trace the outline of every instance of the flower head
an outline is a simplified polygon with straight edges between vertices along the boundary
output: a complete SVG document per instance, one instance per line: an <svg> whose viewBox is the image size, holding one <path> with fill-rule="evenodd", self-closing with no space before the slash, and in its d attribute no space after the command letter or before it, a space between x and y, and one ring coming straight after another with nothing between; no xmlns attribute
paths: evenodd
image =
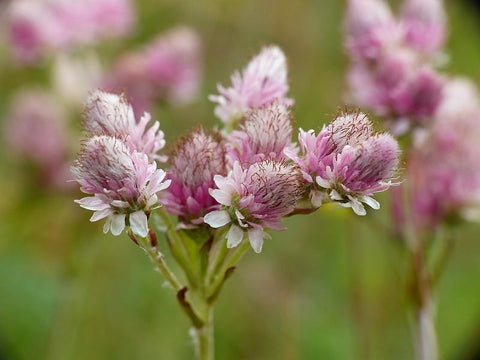
<svg viewBox="0 0 480 360"><path fill-rule="evenodd" d="M406 42L417 50L426 53L433 53L441 50L444 44L446 36L446 17L443 5L442 0L406 0L403 6L401 18L406 29Z"/></svg>
<svg viewBox="0 0 480 360"><path fill-rule="evenodd" d="M272 159L278 161L282 161L286 159L283 151L296 152L295 145L291 142L292 132L291 115L290 111L285 105L275 102L269 105L248 111L238 130L233 131L229 137L228 150L228 157L232 164L237 161L243 164L250 164L267 159Z"/></svg>
<svg viewBox="0 0 480 360"><path fill-rule="evenodd" d="M129 32L134 22L134 16L131 4L128 0L89 0L75 1L53 0L47 1L25 0L11 2L8 8L6 21L9 40L15 56L26 63L33 62L43 55L73 48L83 45L95 43L102 39L122 36Z"/></svg>
<svg viewBox="0 0 480 360"><path fill-rule="evenodd" d="M289 87L287 81L287 67L285 55L279 47L275 46L270 46L262 49L262 51L252 59L245 69L241 73L237 71L231 76L232 86L227 88L220 85L218 87L219 95L211 95L210 100L216 103L215 113L218 118L228 125L238 120L250 109L267 105L276 100L280 103L288 106L294 102L286 97Z"/></svg>
<svg viewBox="0 0 480 360"><path fill-rule="evenodd" d="M218 202L209 194L209 189L214 187L214 175L226 175L225 151L219 135L206 133L203 129L198 129L181 139L170 160L171 166L166 175L172 182L167 192L162 193L161 200L169 212L180 217L183 226L194 227L203 223L203 216L207 213L218 208Z"/></svg>
<svg viewBox="0 0 480 360"><path fill-rule="evenodd" d="M131 100L135 113L140 115L143 111L152 109L156 101L166 101L176 104L184 104L192 101L197 94L201 78L201 39L194 30L181 25L161 34L143 48L120 56L113 66L113 70L105 77L105 86L116 91L124 91Z"/></svg>
<svg viewBox="0 0 480 360"><path fill-rule="evenodd" d="M146 154L130 150L120 139L105 135L89 137L84 143L78 159L72 169L75 179L80 185L84 193L93 195L93 197L86 197L76 201L81 207L95 211L90 220L95 221L107 218L104 228L105 233L111 230L112 234L118 235L124 230L126 222L135 234L144 237L148 234L147 213L158 205L158 192L167 188L170 184L170 180L163 181L166 173L157 167L155 162L150 162Z"/></svg>
<svg viewBox="0 0 480 360"><path fill-rule="evenodd" d="M346 48L353 57L363 59L373 59L380 55L383 48L386 44L390 45L401 41L402 32L387 3L383 0L349 0L347 8L346 25Z"/></svg>
<svg viewBox="0 0 480 360"><path fill-rule="evenodd" d="M123 95L112 94L97 90L88 98L85 107L85 112L84 127L88 135L106 135L122 139L131 150L145 153L152 159L162 161L166 161L166 157L157 153L165 146L164 133L159 129L160 125L157 120L148 129L147 127L151 120L150 114L144 113L139 122L136 122L132 107L125 99Z"/></svg>
<svg viewBox="0 0 480 360"><path fill-rule="evenodd" d="M210 191L211 195L222 205L221 210L212 211L204 217L204 221L212 227L217 228L231 223L227 236L227 247L231 248L237 246L247 233L251 245L255 252L260 253L263 242L263 238L267 236L264 229L283 230L281 218L293 211L296 203L301 197L303 190L300 171L296 165L276 162L271 160L266 160L253 164L244 170L238 162L233 165L233 169L226 178L219 175L214 178L217 188Z"/></svg>
<svg viewBox="0 0 480 360"><path fill-rule="evenodd" d="M352 207L357 214L364 215L365 210L360 202L366 203L374 208L378 208L378 203L370 197L373 193L385 190L390 186L398 161L399 150L397 142L388 134L376 134L370 121L365 114L357 113L352 114L341 114L331 123L322 129L316 137L313 130L306 132L300 129L299 138L301 149L301 155L286 154L301 167L305 183L310 186L310 195L313 206L318 207L326 200L339 202L343 206Z"/></svg>

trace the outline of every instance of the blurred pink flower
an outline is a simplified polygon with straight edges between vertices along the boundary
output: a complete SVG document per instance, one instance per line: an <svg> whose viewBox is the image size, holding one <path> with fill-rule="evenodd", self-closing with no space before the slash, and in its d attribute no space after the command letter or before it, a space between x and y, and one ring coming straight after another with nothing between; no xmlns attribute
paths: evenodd
<svg viewBox="0 0 480 360"><path fill-rule="evenodd" d="M228 151L227 155L231 164L238 160L242 165L250 165L256 162L268 159L279 161L285 160L284 150L289 150L291 153L296 151L295 144L291 141L293 131L291 121L291 114L289 109L283 104L275 103L248 111L240 125L240 129L232 132L228 139L227 147Z"/></svg>
<svg viewBox="0 0 480 360"><path fill-rule="evenodd" d="M151 109L156 101L161 100L179 104L191 102L197 94L201 78L201 41L197 33L185 26L180 26L160 35L143 49L139 51L125 54L118 59L111 72L106 77L104 86L117 91L124 91L132 103L136 114Z"/></svg>
<svg viewBox="0 0 480 360"><path fill-rule="evenodd" d="M472 84L464 80L454 79L447 83L445 90L445 100L436 115L435 120L430 129L417 135L414 146L408 160L407 174L412 188L413 210L414 218L420 226L434 227L443 221L462 216L472 218L480 219L480 168L478 160L480 156L480 103L477 91Z"/></svg>
<svg viewBox="0 0 480 360"><path fill-rule="evenodd" d="M19 0L11 2L7 12L7 32L14 55L19 59L25 62L33 62L46 53L71 49L78 46L95 43L103 39L121 36L129 32L133 24L134 16L132 7L129 0L80 0L76 1L58 0Z"/></svg>
<svg viewBox="0 0 480 360"><path fill-rule="evenodd" d="M166 175L165 171L158 169L154 161L150 162L146 154L130 150L120 139L104 135L90 137L84 143L82 149L77 160L72 168L72 172L84 193L94 195L76 201L83 208L94 211L91 222L107 218L104 228L105 233L111 231L113 235L118 235L124 230L126 222L135 234L146 238L148 231L148 215L149 211L159 206L157 193L169 187L170 180L163 181Z"/></svg>
<svg viewBox="0 0 480 360"><path fill-rule="evenodd" d="M132 107L125 99L122 95L113 94L97 90L90 95L86 102L84 112L85 116L83 125L88 135L106 135L118 138L124 141L127 146L133 151L138 151L146 154L152 159L165 162L167 158L157 153L165 146L164 133L159 128L161 124L157 121L147 128L151 121L150 114L145 113L138 122L135 119Z"/></svg>
<svg viewBox="0 0 480 360"><path fill-rule="evenodd" d="M387 3L383 0L349 0L347 5L346 22L346 41L345 46L351 56L355 58L364 59L373 59L380 55L384 47L401 41L402 37L402 31L391 11Z"/></svg>
<svg viewBox="0 0 480 360"><path fill-rule="evenodd" d="M269 46L263 48L259 54L255 56L241 72L235 71L231 78L232 86L227 88L218 84L218 90L221 95L210 95L209 99L218 104L215 108L215 115L226 124L231 124L237 121L250 109L267 105L275 101L288 106L293 105L293 100L285 97L289 89L286 57L280 48L276 46Z"/></svg>
<svg viewBox="0 0 480 360"><path fill-rule="evenodd" d="M204 221L212 227L217 228L230 224L229 230L227 234L227 247L231 248L238 246L246 234L253 249L257 253L261 252L264 238L268 236L265 229L285 230L281 222L281 218L293 211L296 203L301 197L303 190L300 171L296 165L276 162L271 160L266 160L253 164L244 170L238 162L234 164L233 169L226 178L217 174L214 179L217 189L211 189L211 194L222 206L221 210L216 210L209 213L204 217Z"/></svg>
<svg viewBox="0 0 480 360"><path fill-rule="evenodd" d="M324 201L334 201L345 207L352 207L355 213L359 215L366 215L362 202L375 209L379 209L379 203L370 197L375 193L386 190L391 186L399 159L399 146L395 139L387 134L378 134L374 132L373 127L366 115L361 114L342 114L326 127L324 127L316 137L313 130L306 132L301 129L298 136L301 149L301 155L285 152L302 170L304 181L310 188L310 198L313 206L320 207Z"/></svg>
<svg viewBox="0 0 480 360"><path fill-rule="evenodd" d="M401 19L406 32L406 42L420 52L433 53L441 51L444 45L446 36L446 16L442 0L405 0L402 10Z"/></svg>
<svg viewBox="0 0 480 360"><path fill-rule="evenodd" d="M444 80L434 69L440 59L441 52L445 36L445 18L442 2L438 0L406 0L400 16L394 17L385 1L381 0L349 0L346 18L347 28L345 46L351 58L351 66L347 76L349 87L349 98L354 104L372 109L376 115L384 117L393 132L399 134L406 131L412 126L425 126L432 118L442 99Z"/></svg>
<svg viewBox="0 0 480 360"><path fill-rule="evenodd" d="M203 223L203 215L219 207L218 202L209 194L209 188L214 187L214 175L225 175L227 172L226 168L225 153L221 138L217 133L209 134L202 129L198 129L181 139L170 159L171 165L167 172L167 176L172 182L167 192L162 193L161 201L169 212L180 217L182 227L195 227Z"/></svg>
<svg viewBox="0 0 480 360"><path fill-rule="evenodd" d="M38 90L34 91L26 91L18 93L13 100L5 125L5 138L14 151L38 164L47 181L55 185L65 185L66 179L64 170L69 151L68 146L69 142L65 115L54 99L45 92Z"/></svg>

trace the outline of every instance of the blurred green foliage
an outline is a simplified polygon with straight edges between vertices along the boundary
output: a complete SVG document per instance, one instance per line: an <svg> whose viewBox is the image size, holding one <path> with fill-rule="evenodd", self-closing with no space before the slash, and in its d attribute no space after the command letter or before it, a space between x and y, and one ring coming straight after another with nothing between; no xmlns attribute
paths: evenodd
<svg viewBox="0 0 480 360"><path fill-rule="evenodd" d="M192 359L193 347L187 334L189 323L180 311L171 291L162 287L162 280L140 250L126 236L116 237L102 235L101 225L88 223L89 213L71 202L80 195L41 188L34 174L15 163L2 142L0 169L0 359L27 360ZM327 207L308 217L297 217L286 220L288 231L274 234L273 240L267 242L261 255L249 254L226 286L216 309L216 347L218 359L241 360L352 359L405 360L413 357L410 330L412 324L406 296L406 264L403 249L382 227L388 220L388 193L381 197L382 211L357 219L348 211L334 207ZM107 44L97 50L106 63L122 50L140 46L158 33L176 24L192 25L204 40L204 80L200 99L193 105L181 108L158 108L154 117L160 120L170 143L186 129L201 123L208 126L217 124L207 94L214 92L217 81L228 85L230 73L245 64L261 45L277 42L289 57L291 94L296 99L295 116L298 127L318 129L343 104L344 80L347 60L342 51L342 28L343 0L220 0L136 1L139 18L136 34L122 42ZM455 231L456 248L437 292L438 331L442 354L445 359L464 359L479 342L480 316L480 293L476 281L480 276L478 225L465 225ZM451 56L447 71L480 80L480 15L456 0L447 4L451 28L448 51ZM9 99L16 90L34 85L49 86L48 68L23 69L12 63L5 51L0 49L0 120L6 115Z"/></svg>

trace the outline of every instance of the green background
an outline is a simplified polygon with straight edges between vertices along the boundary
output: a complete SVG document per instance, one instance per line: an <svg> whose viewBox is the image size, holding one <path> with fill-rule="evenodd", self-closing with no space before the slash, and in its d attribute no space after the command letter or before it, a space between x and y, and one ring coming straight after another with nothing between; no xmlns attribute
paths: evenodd
<svg viewBox="0 0 480 360"><path fill-rule="evenodd" d="M81 194L56 191L39 186L35 172L16 160L2 141L0 160L0 360L54 360L193 359L193 347L187 333L190 324L179 309L170 290L162 287L162 280L142 252L125 236L117 237L102 235L101 224L88 223L90 214L73 203ZM382 210L362 218L355 217L352 212L328 205L315 214L287 219L288 231L274 234L260 255L249 253L225 287L216 307L216 350L218 359L278 360L315 359L352 359L405 360L413 357L410 331L413 325L406 295L406 258L401 246L383 227L389 216L388 194L381 194ZM207 126L219 125L206 95L216 92L216 82L227 84L233 70L241 68L262 45L273 43L280 45L288 56L291 88L289 95L295 99L295 122L298 127L319 129L344 104L345 76L348 60L342 50L343 0L297 0L149 1L135 2L139 18L135 34L126 40L107 43L97 49L105 64L122 50L140 46L157 34L177 24L190 25L200 33L204 47L204 79L198 102L184 108L159 107L154 114L160 121L170 144L186 129L201 123ZM480 341L480 273L478 224L467 224L455 229L456 246L437 292L437 320L441 353L445 359L466 359ZM447 5L451 34L446 48L451 57L445 71L470 77L478 83L480 79L480 15L461 1L449 1ZM49 86L49 65L28 69L17 67L2 47L0 51L0 118L2 123L15 90L34 85ZM73 113L72 128L79 134L79 114Z"/></svg>

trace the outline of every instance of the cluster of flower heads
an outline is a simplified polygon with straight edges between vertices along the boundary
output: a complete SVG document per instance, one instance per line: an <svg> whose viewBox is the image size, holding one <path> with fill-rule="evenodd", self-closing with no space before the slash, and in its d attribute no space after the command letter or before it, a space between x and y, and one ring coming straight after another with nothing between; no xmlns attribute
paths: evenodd
<svg viewBox="0 0 480 360"><path fill-rule="evenodd" d="M341 113L315 137L313 129L307 132L300 129L299 146L291 140L293 132L290 105L293 101L286 97L288 87L285 54L277 47L271 46L263 49L247 66L243 73L235 72L232 89L219 88L222 95L210 97L217 105L216 112L226 124L225 129L219 133L198 128L180 139L169 157L166 173L156 168L154 160L166 160L157 153L165 144L157 122L147 130L149 118L146 114L139 122L135 121L132 108L121 96L99 92L94 93L87 102L85 128L88 135L77 163L73 170L83 192L95 195L78 201L82 207L96 211L91 221L109 217L104 230L118 234L123 230L126 222L137 235L146 236L148 213L160 204L179 219L179 228L224 228L228 248L236 247L243 241L249 241L255 252L260 252L268 229L283 230L282 218L295 212L301 203L303 213L307 202L309 211L313 211L326 202L337 202L346 207L351 207L358 215L365 215L364 202L376 209L380 206L371 196L390 187L395 176L399 152L397 143L390 135L376 133L367 117L359 113Z"/></svg>
<svg viewBox="0 0 480 360"><path fill-rule="evenodd" d="M418 225L422 228L432 228L443 222L462 217L468 220L480 220L478 206L480 202L480 167L477 162L480 157L480 98L476 88L472 83L464 79L456 79L449 82L445 89L445 100L440 107L434 122L429 129L417 134L413 148L409 155L407 169L411 190L412 211Z"/></svg>
<svg viewBox="0 0 480 360"><path fill-rule="evenodd" d="M441 0L405 0L398 17L394 16L385 0L349 0L346 21L347 32L345 46L350 56L352 64L348 74L351 101L357 105L371 109L378 115L387 118L393 131L400 134L406 131L412 126L423 126L431 120L442 100L445 80L434 68L442 61L443 56L441 52L446 36L446 20Z"/></svg>
<svg viewBox="0 0 480 360"><path fill-rule="evenodd" d="M84 126L87 137L84 141L78 159L71 170L84 193L94 195L75 201L84 208L95 211L90 221L107 218L103 232L111 231L114 235L119 235L128 224L135 234L144 237L148 234L148 214L159 205L158 193L169 186L170 180L164 180L166 174L164 170L158 169L155 159L166 160L157 153L165 146L164 133L160 131L158 121L149 127L150 115L146 113L137 123L132 108L122 96L96 91L87 99Z"/></svg>
<svg viewBox="0 0 480 360"><path fill-rule="evenodd" d="M141 113L152 108L155 102L168 100L173 103L180 104L190 102L197 94L201 76L201 42L197 33L188 27L178 26L158 36L142 50L127 53L119 57L113 65L112 70L106 76L103 86L114 91L124 91L132 103L135 113Z"/></svg>
<svg viewBox="0 0 480 360"><path fill-rule="evenodd" d="M5 22L6 30L14 55L19 59L28 63L36 60L46 53L71 49L81 45L92 44L102 38L110 38L124 35L130 31L134 22L134 16L132 6L129 0L78 0L74 1L64 0L18 0L11 2L8 8Z"/></svg>

